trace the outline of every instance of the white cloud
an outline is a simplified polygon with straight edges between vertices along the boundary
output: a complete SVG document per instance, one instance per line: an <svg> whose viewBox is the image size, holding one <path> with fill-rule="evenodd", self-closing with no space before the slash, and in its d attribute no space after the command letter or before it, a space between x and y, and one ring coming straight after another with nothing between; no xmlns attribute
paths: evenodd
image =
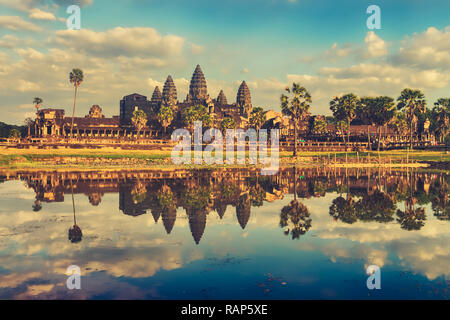
<svg viewBox="0 0 450 320"><path fill-rule="evenodd" d="M15 31L25 30L26 31L40 31L42 28L33 24L33 23L23 20L21 17L17 16L0 16L0 29L2 28Z"/></svg>
<svg viewBox="0 0 450 320"><path fill-rule="evenodd" d="M363 51L363 56L366 58L376 58L384 56L388 53L387 46L386 42L378 36L372 31L369 31L366 36L364 40L366 46Z"/></svg>
<svg viewBox="0 0 450 320"><path fill-rule="evenodd" d="M175 35L168 35L162 36L156 29L143 27L129 28L118 27L102 32L97 32L89 29L73 30L60 30L55 32L55 38L51 42L62 46L66 48L93 55L97 57L115 57L119 56L142 57L160 57L181 55L183 46L185 39Z"/></svg>
<svg viewBox="0 0 450 320"><path fill-rule="evenodd" d="M47 20L52 21L56 20L56 18L54 14L50 12L43 11L37 8L33 8L35 9L32 9L29 15L30 20L31 19L40 20Z"/></svg>
<svg viewBox="0 0 450 320"><path fill-rule="evenodd" d="M421 69L436 68L446 70L450 70L450 26L448 26L442 30L439 30L433 27L429 27L426 31L420 34L415 34L411 37L404 40L398 54L394 55L392 59L395 64L412 65Z"/></svg>

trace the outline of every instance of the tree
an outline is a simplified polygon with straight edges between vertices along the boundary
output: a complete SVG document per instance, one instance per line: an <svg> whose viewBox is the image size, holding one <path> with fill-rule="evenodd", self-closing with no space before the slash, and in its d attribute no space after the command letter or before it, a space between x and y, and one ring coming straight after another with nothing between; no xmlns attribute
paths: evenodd
<svg viewBox="0 0 450 320"><path fill-rule="evenodd" d="M297 200L292 200L289 205L283 207L280 216L280 227L285 228L284 234L287 235L291 234L292 239L298 239L302 235L303 235L310 229L312 225L309 211L307 207L303 204Z"/></svg>
<svg viewBox="0 0 450 320"><path fill-rule="evenodd" d="M69 80L74 86L74 100L72 117L71 128L71 136L73 136L74 117L75 113L76 102L77 92L78 87L80 86L84 79L83 70L79 69L74 68L71 73L70 71Z"/></svg>
<svg viewBox="0 0 450 320"><path fill-rule="evenodd" d="M290 97L284 94L280 96L282 113L287 116L290 117L294 127L294 148L293 153L295 157L297 154L297 134L298 130L299 122L307 119L310 115L310 103L312 103L312 99L310 94L307 89L303 87L298 83L293 83L292 90L287 86L285 90L290 94L293 93Z"/></svg>
<svg viewBox="0 0 450 320"><path fill-rule="evenodd" d="M9 138L14 139L20 139L21 135L21 134L20 130L19 130L15 128L14 128L10 130L9 134Z"/></svg>
<svg viewBox="0 0 450 320"><path fill-rule="evenodd" d="M408 125L406 121L406 117L404 113L405 112L395 112L395 114L392 120L389 124L390 127L399 135L404 135L407 133L408 129Z"/></svg>
<svg viewBox="0 0 450 320"><path fill-rule="evenodd" d="M133 125L137 131L139 137L140 131L141 133L142 128L144 128L147 122L147 117L146 113L142 110L138 110L140 109L133 111L133 117L132 115L131 121Z"/></svg>
<svg viewBox="0 0 450 320"><path fill-rule="evenodd" d="M173 110L170 104L163 102L162 102L161 106L157 114L157 118L160 123L163 127L164 129L164 133L166 133L166 131L167 127L171 124L174 118L174 115Z"/></svg>
<svg viewBox="0 0 450 320"><path fill-rule="evenodd" d="M224 131L228 129L234 129L236 126L234 119L230 117L224 117L220 124L220 128L223 132Z"/></svg>
<svg viewBox="0 0 450 320"><path fill-rule="evenodd" d="M336 129L338 133L339 134L340 134L345 144L345 131L346 133L348 129L348 125L346 121L342 120L336 123Z"/></svg>
<svg viewBox="0 0 450 320"><path fill-rule="evenodd" d="M440 98L434 103L434 107L432 111L433 117L436 122L436 132L439 137L439 140L441 143L445 141L445 139L449 132L450 104L450 98Z"/></svg>
<svg viewBox="0 0 450 320"><path fill-rule="evenodd" d="M254 128L255 128L258 134L259 134L259 131L262 125L265 123L266 119L264 112L264 110L260 107L256 107L255 109L254 107L250 115L250 125Z"/></svg>
<svg viewBox="0 0 450 320"><path fill-rule="evenodd" d="M40 107L40 106L43 102L43 100L41 98L37 97L36 96L33 100L33 104L35 105L36 111L38 111Z"/></svg>
<svg viewBox="0 0 450 320"><path fill-rule="evenodd" d="M360 99L355 95L352 92L341 97L335 97L330 103L330 108L336 120L341 121L347 121L347 142L345 142L345 147L347 150L347 143L349 143L350 135L350 124L352 120L356 118L356 109L360 103Z"/></svg>
<svg viewBox="0 0 450 320"><path fill-rule="evenodd" d="M312 129L312 133L316 135L322 135L327 133L327 124L325 120L315 117Z"/></svg>
<svg viewBox="0 0 450 320"><path fill-rule="evenodd" d="M209 127L211 124L212 119L211 118L210 114L209 114L206 106L202 105L194 105L184 110L183 116L183 120L185 124L190 130L192 132L194 128L194 122L197 121L201 121L203 126Z"/></svg>
<svg viewBox="0 0 450 320"><path fill-rule="evenodd" d="M424 98L424 94L420 90L416 90L405 88L401 93L401 94L397 99L398 102L397 107L400 110L405 110L406 120L410 125L410 148L413 149L413 126L417 121L416 111L417 112L421 113L425 112L425 108L426 102Z"/></svg>
<svg viewBox="0 0 450 320"><path fill-rule="evenodd" d="M378 151L380 150L381 136L381 128L386 125L391 121L395 114L395 108L394 99L390 97L384 96L377 97L365 97L361 98L361 108L365 110L361 114L372 124L376 124L378 127Z"/></svg>

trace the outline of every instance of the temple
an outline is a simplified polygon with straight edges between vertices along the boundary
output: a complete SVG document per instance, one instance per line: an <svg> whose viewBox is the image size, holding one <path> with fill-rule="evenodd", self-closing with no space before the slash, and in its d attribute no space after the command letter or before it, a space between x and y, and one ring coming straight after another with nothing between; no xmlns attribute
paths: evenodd
<svg viewBox="0 0 450 320"><path fill-rule="evenodd" d="M206 107L212 119L214 127L219 127L222 120L226 117L232 118L238 128L247 128L249 124L249 119L252 108L252 104L250 91L245 81L239 86L234 103L229 104L222 89L217 98L211 98L208 92L206 79L200 66L197 64L191 79L187 96L183 101L178 101L177 89L171 75L166 78L162 91L156 86L149 101L147 96L136 93L125 96L121 99L119 105L120 115L107 118L102 114L102 109L97 105L93 105L86 117L74 117L73 122L73 132L71 132L72 117L66 117L64 109L42 109L37 112L37 117L34 123L30 125L29 138L35 138L54 139L70 137L85 138L125 138L138 136L142 138L161 138L163 134L162 127L159 123L156 116L163 103L170 105L174 112L174 119L168 128L169 133L174 129L184 127L182 117L183 111L194 105L202 105ZM141 110L145 112L148 120L146 125L141 132L137 133L131 122L134 110Z"/></svg>

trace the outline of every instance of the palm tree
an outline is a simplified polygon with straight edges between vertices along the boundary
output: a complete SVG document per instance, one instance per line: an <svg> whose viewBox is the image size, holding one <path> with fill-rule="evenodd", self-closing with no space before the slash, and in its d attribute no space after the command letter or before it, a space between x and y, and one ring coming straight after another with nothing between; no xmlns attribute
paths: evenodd
<svg viewBox="0 0 450 320"><path fill-rule="evenodd" d="M43 102L43 100L41 98L37 97L36 96L33 100L33 104L35 105L36 111L38 111L40 107L40 106Z"/></svg>
<svg viewBox="0 0 450 320"><path fill-rule="evenodd" d="M131 117L131 121L137 132L139 137L141 131L145 126L147 122L147 114L142 110L138 110L140 109L133 111L133 116Z"/></svg>
<svg viewBox="0 0 450 320"><path fill-rule="evenodd" d="M259 130L264 123L265 123L266 119L264 112L264 110L260 107L256 107L255 109L254 107L250 115L250 125L255 128L258 134L259 134Z"/></svg>
<svg viewBox="0 0 450 320"><path fill-rule="evenodd" d="M84 79L83 71L80 69L74 68L71 73L70 71L69 80L74 86L74 100L72 117L71 128L71 136L73 136L74 117L75 113L76 102L77 92L78 87L80 86Z"/></svg>
<svg viewBox="0 0 450 320"><path fill-rule="evenodd" d="M291 98L283 93L281 96L281 108L283 114L290 117L294 127L294 146L293 155L296 156L297 154L297 134L298 130L299 122L305 120L310 114L310 103L312 103L312 99L310 94L307 89L303 87L298 83L293 83L292 90L287 86L285 90L290 94L292 92Z"/></svg>
<svg viewBox="0 0 450 320"><path fill-rule="evenodd" d="M436 122L436 127L440 142L444 142L447 135L449 131L450 106L450 98L439 98L434 104L435 106L432 111L434 117Z"/></svg>
<svg viewBox="0 0 450 320"><path fill-rule="evenodd" d="M350 135L350 124L352 120L356 118L356 112L357 108L360 104L360 100L357 96L351 93L339 97L335 97L330 103L330 108L336 120L341 121L347 121L347 142L344 144L347 151L347 143L349 143Z"/></svg>
<svg viewBox="0 0 450 320"><path fill-rule="evenodd" d="M425 108L426 102L424 98L424 94L420 90L416 90L405 88L401 93L401 94L397 99L399 102L397 106L398 109L404 109L406 112L406 119L410 124L410 149L413 149L413 126L417 121L416 112L422 113L425 112Z"/></svg>
<svg viewBox="0 0 450 320"><path fill-rule="evenodd" d="M162 102L160 109L157 114L157 118L160 123L163 127L164 129L164 133L166 133L166 131L167 127L171 124L174 118L174 113L172 108L170 104L165 102Z"/></svg>

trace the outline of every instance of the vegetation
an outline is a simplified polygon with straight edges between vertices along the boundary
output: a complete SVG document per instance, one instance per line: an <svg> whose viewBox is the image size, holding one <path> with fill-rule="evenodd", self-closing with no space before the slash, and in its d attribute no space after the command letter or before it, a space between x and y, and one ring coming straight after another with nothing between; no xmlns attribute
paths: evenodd
<svg viewBox="0 0 450 320"><path fill-rule="evenodd" d="M15 129L20 131L22 137L24 137L27 133L27 127L25 126L9 125L5 123L1 122L0 123L0 138L9 138L11 134L11 131Z"/></svg>
<svg viewBox="0 0 450 320"><path fill-rule="evenodd" d="M72 116L71 129L71 135L73 135L74 118L76 105L77 90L78 88L84 80L83 70L79 69L73 69L71 73L70 71L69 77L69 81L74 85L74 100Z"/></svg>
<svg viewBox="0 0 450 320"><path fill-rule="evenodd" d="M378 97L365 97L361 98L360 111L370 124L374 124L378 125L378 151L380 150L381 136L381 128L391 122L395 114L395 108L394 99L390 97L384 96L380 96Z"/></svg>
<svg viewBox="0 0 450 320"><path fill-rule="evenodd" d="M255 109L254 107L250 115L250 126L254 128L257 132L257 134L264 123L265 123L266 119L264 112L264 110L260 107L256 107Z"/></svg>
<svg viewBox="0 0 450 320"><path fill-rule="evenodd" d="M168 103L164 102L161 105L160 109L157 114L157 118L159 122L163 127L164 129L164 133L166 133L166 131L167 127L171 124L174 118L174 114L172 106Z"/></svg>
<svg viewBox="0 0 450 320"><path fill-rule="evenodd" d="M140 109L133 111L133 117L132 115L131 121L133 125L138 133L139 136L141 131L144 128L147 122L147 117L146 113L142 110L138 110Z"/></svg>
<svg viewBox="0 0 450 320"><path fill-rule="evenodd" d="M223 132L228 129L234 129L236 126L236 124L232 117L224 117L220 124L220 128Z"/></svg>
<svg viewBox="0 0 450 320"><path fill-rule="evenodd" d="M35 105L36 111L38 111L40 107L40 106L43 102L43 100L41 98L37 97L36 96L33 100L33 104Z"/></svg>
<svg viewBox="0 0 450 320"><path fill-rule="evenodd" d="M418 118L417 113L424 113L425 111L426 102L424 98L424 94L419 90L415 90L407 88L402 91L400 95L397 99L398 103L397 108L401 110L403 109L405 110L406 120L410 125L410 148L413 149L413 128L417 123Z"/></svg>
<svg viewBox="0 0 450 320"><path fill-rule="evenodd" d="M303 87L298 83L294 83L291 90L288 86L285 90L290 96L283 94L281 96L281 105L282 113L287 116L290 117L294 127L294 148L293 153L295 157L297 154L297 146L299 123L307 118L310 114L310 104L312 103L312 99L310 94L307 89Z"/></svg>
<svg viewBox="0 0 450 320"><path fill-rule="evenodd" d="M211 125L212 120L210 114L209 114L206 106L202 105L193 105L185 110L183 114L183 120L187 128L192 132L194 129L194 122L197 121L201 121L203 126L208 127Z"/></svg>
<svg viewBox="0 0 450 320"><path fill-rule="evenodd" d="M350 140L350 133L349 128L352 120L356 118L356 110L360 103L360 99L355 95L352 92L341 97L335 97L330 103L330 108L333 114L337 121L347 121L347 136L346 147L347 149L347 144Z"/></svg>
<svg viewBox="0 0 450 320"><path fill-rule="evenodd" d="M449 123L450 115L450 98L440 98L435 102L434 107L432 111L431 119L434 119L435 121L434 131L440 142L443 143L450 131Z"/></svg>
<svg viewBox="0 0 450 320"><path fill-rule="evenodd" d="M325 120L315 117L312 128L312 133L316 135L322 135L327 133L327 124Z"/></svg>

